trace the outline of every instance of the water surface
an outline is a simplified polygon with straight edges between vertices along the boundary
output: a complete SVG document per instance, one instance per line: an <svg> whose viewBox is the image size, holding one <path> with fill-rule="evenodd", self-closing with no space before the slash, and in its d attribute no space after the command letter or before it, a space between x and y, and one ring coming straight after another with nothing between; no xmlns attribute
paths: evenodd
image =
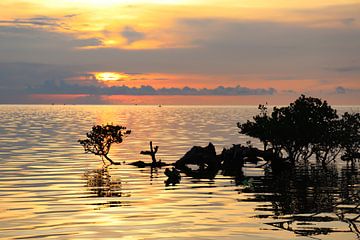
<svg viewBox="0 0 360 240"><path fill-rule="evenodd" d="M133 132L123 143L112 147L110 156L116 161L129 162L137 160L150 161L148 157L138 154L142 150L148 150L150 140L160 146L158 156L164 162L174 162L194 145L207 145L209 141L213 142L218 152L234 143L245 143L249 138L239 135L236 122L245 121L258 112L256 107L141 106L28 106L2 105L0 109L0 238L9 239L48 238L71 239L113 239L117 238L130 239L285 239L359 239L359 206L360 178L357 166L346 166L342 162L323 170L313 165L274 177L270 171L248 166L244 170L244 175L237 178L219 175L212 179L194 179L183 175L181 183L175 186L165 186L164 169L137 168L127 165L104 167L98 157L84 153L77 140L83 138L92 125L111 123L127 126ZM347 107L339 110L359 111L359 107ZM257 141L253 140L255 146L262 147Z"/></svg>

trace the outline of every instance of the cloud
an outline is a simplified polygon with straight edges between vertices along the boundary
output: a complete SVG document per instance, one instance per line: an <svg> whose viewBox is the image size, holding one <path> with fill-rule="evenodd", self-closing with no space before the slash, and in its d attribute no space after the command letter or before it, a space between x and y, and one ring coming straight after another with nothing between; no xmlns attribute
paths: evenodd
<svg viewBox="0 0 360 240"><path fill-rule="evenodd" d="M79 83L80 82L72 79L84 78L80 83L82 84L95 85L99 82L90 74L84 73L81 71L81 67L77 66L59 65L46 64L30 63L21 62L9 63L0 63L0 95L4 95L10 92L15 98L26 93L27 89L31 86L43 85L46 82L54 82L68 80L68 82L75 82Z"/></svg>
<svg viewBox="0 0 360 240"><path fill-rule="evenodd" d="M29 86L26 91L31 94L78 94L101 95L179 95L202 96L232 96L255 95L272 95L276 93L276 90L272 88L265 89L261 88L248 88L239 86L233 87L226 87L220 86L212 89L204 88L198 89L189 87L179 88L164 88L156 89L151 86L132 87L124 86L126 85L120 86L107 87L90 85L84 85L70 84L64 81L45 81L44 83L36 86Z"/></svg>
<svg viewBox="0 0 360 240"><path fill-rule="evenodd" d="M354 18L345 18L340 20L343 24L347 26L351 26L355 23L356 19Z"/></svg>
<svg viewBox="0 0 360 240"><path fill-rule="evenodd" d="M61 23L59 23L60 19L59 18L45 17L37 17L33 18L20 18L12 20L0 20L0 24L6 24L12 26L20 26L24 25L29 26L27 25L42 26L54 26L58 27L61 26Z"/></svg>
<svg viewBox="0 0 360 240"><path fill-rule="evenodd" d="M346 93L346 89L343 87L340 86L336 88L335 91L337 94L345 94Z"/></svg>
<svg viewBox="0 0 360 240"><path fill-rule="evenodd" d="M325 67L335 68L348 65L351 59L357 59L360 54L360 29L334 29L308 28L303 26L270 22L240 21L212 18L213 19L199 19L187 18L178 20L177 24L174 28L183 35L189 37L193 47L185 48L171 48L130 50L111 48L84 49L80 51L75 50L79 47L101 45L101 39L78 40L75 36L47 31L43 29L34 29L4 26L0 27L0 52L1 50L0 61L18 61L52 63L53 64L80 63L84 65L95 66L96 71L117 71L121 65L121 71L128 72L151 72L191 74L239 74L243 75L248 74L275 76L296 76L300 79L313 77L322 78L327 78L329 74ZM123 32L130 43L145 38L144 34L139 32L128 26Z"/></svg>
<svg viewBox="0 0 360 240"><path fill-rule="evenodd" d="M0 89L23 89L27 86L35 84L40 84L45 81L54 81L68 78L76 75L76 72L69 67L62 66L58 66L47 64L25 63L18 62L20 63L0 63Z"/></svg>
<svg viewBox="0 0 360 240"><path fill-rule="evenodd" d="M322 29L308 28L296 25L267 22L237 21L231 21L220 19L181 19L178 26L190 37L194 47L186 48L172 48L133 50L111 49L92 49L84 53L87 57L83 60L90 64L96 60L100 65L104 65L108 68L116 68L120 66L127 72L155 72L201 74L249 74L279 76L296 76L301 79L314 77L325 78L330 75L324 68L325 66L336 67L347 64L352 59L357 59L360 54L360 47L358 39L360 39L360 29Z"/></svg>
<svg viewBox="0 0 360 240"><path fill-rule="evenodd" d="M0 52L2 53L0 57L0 62L26 62L49 63L55 60L60 64L65 64L69 63L72 56L76 56L76 52L74 50L78 48L83 48L91 46L102 46L102 40L97 38L79 39L72 35L51 31L41 28L34 28L23 26L0 26ZM81 62L81 60L77 60L76 62Z"/></svg>
<svg viewBox="0 0 360 240"><path fill-rule="evenodd" d="M132 43L137 41L142 40L145 38L145 34L141 32L136 31L135 29L129 26L126 26L121 33L121 35L125 38L126 38L128 44L132 44Z"/></svg>
<svg viewBox="0 0 360 240"><path fill-rule="evenodd" d="M78 16L81 14L67 14L69 15L65 15L64 18L73 18Z"/></svg>
<svg viewBox="0 0 360 240"><path fill-rule="evenodd" d="M356 66L352 65L353 66L348 66L336 67L328 69L330 70L342 73L353 72L360 72L360 66Z"/></svg>
<svg viewBox="0 0 360 240"><path fill-rule="evenodd" d="M359 16L359 12L360 4L358 3L350 3L348 4L338 4L334 5L330 4L328 6L315 8L305 8L301 9L291 10L292 16L297 16L301 19L304 19L304 21L311 25L317 26L330 27L344 27L344 26L348 27L357 25L357 21L356 21Z"/></svg>
<svg viewBox="0 0 360 240"><path fill-rule="evenodd" d="M339 86L335 88L335 93L338 94L360 94L360 89L353 89L342 87L343 86Z"/></svg>
<svg viewBox="0 0 360 240"><path fill-rule="evenodd" d="M298 91L302 84L291 84L292 78L308 80L313 82L315 86L333 90L340 78L342 86L350 86L359 72L357 64L360 54L360 29L354 28L310 28L298 25L269 22L241 21L212 18L208 19L199 19L188 18L179 20L173 30L187 36L193 42L192 47L151 49L136 49L96 48L86 49L87 46L101 45L102 38L77 39L75 35L51 31L43 28L34 28L22 26L0 26L0 63L12 62L11 70L17 64L16 70L6 75L7 67L0 68L0 86L8 88L21 89L27 86L40 86L45 81L67 80L85 72L101 72L152 73L169 74L183 76L201 76L202 80L189 83L184 79L181 85L191 87L195 84L207 86L213 90L219 85L235 86L237 85L256 86L256 81L259 81L259 95L263 86L270 86L266 81L287 79L289 86L273 86L277 89L288 89ZM30 65L23 66L18 62L25 62L29 64L47 63L37 68L36 64L24 72ZM179 89L169 89L163 90L165 95L172 91L176 95ZM328 79L327 83L316 82L322 79ZM222 91L221 87L212 93L216 94ZM146 89L136 90L142 92L151 91ZM244 94L254 92L244 90ZM47 72L39 74L39 70ZM130 28L129 32L137 30ZM94 91L100 91L98 87ZM106 93L110 94L109 88ZM238 89L233 91L242 92Z"/></svg>

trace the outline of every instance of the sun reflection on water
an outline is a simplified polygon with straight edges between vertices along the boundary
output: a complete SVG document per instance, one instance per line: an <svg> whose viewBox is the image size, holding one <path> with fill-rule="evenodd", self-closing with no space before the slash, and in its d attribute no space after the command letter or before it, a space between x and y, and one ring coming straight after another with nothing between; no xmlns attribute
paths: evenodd
<svg viewBox="0 0 360 240"><path fill-rule="evenodd" d="M195 238L212 239L217 238L240 239L294 239L298 234L281 227L281 222L285 222L295 230L324 229L330 225L331 231L326 234L313 235L320 239L353 239L357 235L350 231L347 223L340 221L336 214L327 212L312 219L302 219L290 213L305 214L311 205L322 211L330 211L328 203L343 203L335 208L339 210L347 209L346 219L351 214L360 214L355 210L348 210L357 202L344 202L343 199L352 199L355 192L360 192L360 177L357 171L345 166L321 172L315 169L306 172L302 170L292 174L291 182L278 178L274 179L269 172L249 166L244 172L245 177L236 179L218 174L214 179L196 179L183 175L180 185L165 187L164 169L137 168L127 165L103 167L100 160L95 156L83 154L83 149L76 141L84 135L93 124L111 123L124 125L134 132L121 144L113 146L111 157L115 160L128 162L138 160L151 161L138 153L148 148L149 140L160 146L158 157L167 163L175 161L194 145L207 145L209 141L214 143L218 152L225 146L229 146L233 143L244 143L247 139L237 133L236 122L248 119L257 112L256 108L230 107L221 108L217 107L123 106L0 106L0 148L7 151L0 151L0 198L0 224L1 238L7 239L22 238L62 238L66 239L89 238L122 238L145 239ZM332 219L329 223L324 220L325 215ZM321 176L325 179L321 184L317 181Z"/></svg>

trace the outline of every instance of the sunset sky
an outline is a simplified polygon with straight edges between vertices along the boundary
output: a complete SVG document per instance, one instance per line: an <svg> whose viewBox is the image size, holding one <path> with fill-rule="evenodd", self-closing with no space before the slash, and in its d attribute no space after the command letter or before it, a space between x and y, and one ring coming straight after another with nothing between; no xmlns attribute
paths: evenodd
<svg viewBox="0 0 360 240"><path fill-rule="evenodd" d="M302 94L323 98L334 104L360 104L360 1L340 0L293 1L283 0L148 0L0 0L0 103L44 103L117 104L257 104L266 101L272 104L286 104Z"/></svg>

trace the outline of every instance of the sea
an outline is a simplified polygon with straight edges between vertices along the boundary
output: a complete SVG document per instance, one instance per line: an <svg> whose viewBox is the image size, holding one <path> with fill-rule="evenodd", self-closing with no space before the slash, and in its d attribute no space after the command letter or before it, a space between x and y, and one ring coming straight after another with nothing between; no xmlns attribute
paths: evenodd
<svg viewBox="0 0 360 240"><path fill-rule="evenodd" d="M151 157L139 154L143 150L149 150L149 141L160 147L156 157L167 163L173 163L184 155L193 146L206 146L210 142L214 144L218 154L225 148L250 141L253 146L261 148L261 143L240 133L237 124L250 120L259 112L256 106L226 106L108 105L0 105L0 239L238 239L260 240L271 239L360 239L360 182L359 163L349 164L339 160L325 168L313 163L275 176L270 169L251 164L245 165L242 176L225 176L220 173L212 179L198 179L181 174L180 184L167 186L164 182L167 178L164 174L165 168L139 168L127 164L139 160L151 163ZM84 139L93 125L110 124L125 126L132 132L121 144L112 145L109 157L123 164L105 166L99 156L85 153L78 140ZM360 111L360 106L335 106L339 113Z"/></svg>

